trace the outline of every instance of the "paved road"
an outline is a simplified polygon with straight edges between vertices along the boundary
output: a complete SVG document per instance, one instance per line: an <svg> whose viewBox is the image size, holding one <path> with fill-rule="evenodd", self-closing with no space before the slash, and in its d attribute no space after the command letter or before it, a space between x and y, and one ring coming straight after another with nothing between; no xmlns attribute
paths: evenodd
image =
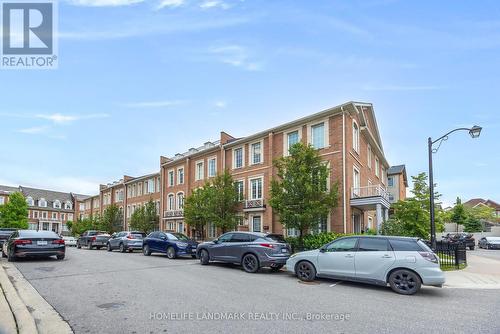
<svg viewBox="0 0 500 334"><path fill-rule="evenodd" d="M471 254L483 257L489 258L500 261L500 250L494 249L495 250L491 249L489 250L476 248L474 251L467 251L467 254Z"/></svg>
<svg viewBox="0 0 500 334"><path fill-rule="evenodd" d="M500 333L500 318L497 314L500 304L496 291L425 288L416 296L400 296L385 288L342 282L338 284L326 280L313 284L303 284L285 272L273 273L266 271L256 274L246 274L238 266L218 265L201 266L193 259L169 260L163 256L146 257L139 253L130 254L73 248L68 250L65 261L49 260L25 260L14 263L41 294L70 324L76 333L195 333L298 333L385 333L403 332L408 333L467 332ZM236 313L246 320L205 320L207 316L229 315ZM315 313L319 316L343 318L347 320L304 320L308 313ZM284 316L291 318L283 321Z"/></svg>

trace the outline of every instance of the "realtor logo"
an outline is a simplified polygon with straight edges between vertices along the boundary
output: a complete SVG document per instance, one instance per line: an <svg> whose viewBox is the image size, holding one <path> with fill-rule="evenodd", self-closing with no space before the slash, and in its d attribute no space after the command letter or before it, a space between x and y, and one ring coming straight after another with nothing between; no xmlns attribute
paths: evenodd
<svg viewBox="0 0 500 334"><path fill-rule="evenodd" d="M56 19L55 12L56 3L49 1L37 2L33 0L29 2L18 1L14 2L1 2L1 16L2 20L1 29L2 42L1 49L2 53L1 66L3 68L27 69L46 68L57 68L57 57L56 53L57 47L55 36Z"/></svg>

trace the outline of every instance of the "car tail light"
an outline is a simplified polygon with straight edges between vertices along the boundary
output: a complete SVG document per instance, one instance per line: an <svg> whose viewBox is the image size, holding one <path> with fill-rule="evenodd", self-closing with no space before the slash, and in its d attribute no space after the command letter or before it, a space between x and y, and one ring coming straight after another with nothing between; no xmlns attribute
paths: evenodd
<svg viewBox="0 0 500 334"><path fill-rule="evenodd" d="M57 240L53 240L52 243L55 244L65 244L65 241L62 239L55 239Z"/></svg>
<svg viewBox="0 0 500 334"><path fill-rule="evenodd" d="M91 239L91 241L95 241L96 240L96 236L93 236Z"/></svg>
<svg viewBox="0 0 500 334"><path fill-rule="evenodd" d="M261 243L258 245L268 248L275 248L275 245L273 244L265 243Z"/></svg>
<svg viewBox="0 0 500 334"><path fill-rule="evenodd" d="M437 256L433 253L431 252L419 252L420 255L425 259L431 262L435 263L439 263Z"/></svg>
<svg viewBox="0 0 500 334"><path fill-rule="evenodd" d="M32 240L24 239L19 239L14 241L14 245L21 245L28 244L32 244Z"/></svg>
<svg viewBox="0 0 500 334"><path fill-rule="evenodd" d="M128 234L127 239L133 239L135 238L131 235L129 235Z"/></svg>

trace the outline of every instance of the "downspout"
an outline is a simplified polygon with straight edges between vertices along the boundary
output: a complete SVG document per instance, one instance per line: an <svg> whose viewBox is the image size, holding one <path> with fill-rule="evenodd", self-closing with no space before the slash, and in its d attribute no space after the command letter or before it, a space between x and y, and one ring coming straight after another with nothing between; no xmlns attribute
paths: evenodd
<svg viewBox="0 0 500 334"><path fill-rule="evenodd" d="M343 195L342 193L343 199L343 233L346 233L347 228L346 213L346 188L346 156L345 151L346 153L346 147L345 143L346 139L345 130L345 114L343 106L341 106L342 116L342 130L343 144L342 142L343 147L342 152L343 178L342 183L343 181Z"/></svg>

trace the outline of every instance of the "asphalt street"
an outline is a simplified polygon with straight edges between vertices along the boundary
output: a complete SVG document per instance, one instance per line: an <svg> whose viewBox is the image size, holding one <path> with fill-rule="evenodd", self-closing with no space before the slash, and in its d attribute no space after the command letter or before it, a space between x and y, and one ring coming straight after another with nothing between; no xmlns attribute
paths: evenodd
<svg viewBox="0 0 500 334"><path fill-rule="evenodd" d="M471 254L483 257L489 258L500 261L500 250L496 250L489 249L491 250L477 248L473 251L468 251L468 254Z"/></svg>
<svg viewBox="0 0 500 334"><path fill-rule="evenodd" d="M399 296L388 288L325 280L306 285L285 272L274 273L264 270L256 274L247 274L238 266L218 264L203 266L191 258L170 260L160 254L147 257L138 252L134 254L69 248L65 260L20 260L14 264L38 291L69 323L76 333L211 333L424 333L458 333L467 332L500 333L500 321L498 313L500 302L499 290L473 290L425 287L416 296Z"/></svg>

